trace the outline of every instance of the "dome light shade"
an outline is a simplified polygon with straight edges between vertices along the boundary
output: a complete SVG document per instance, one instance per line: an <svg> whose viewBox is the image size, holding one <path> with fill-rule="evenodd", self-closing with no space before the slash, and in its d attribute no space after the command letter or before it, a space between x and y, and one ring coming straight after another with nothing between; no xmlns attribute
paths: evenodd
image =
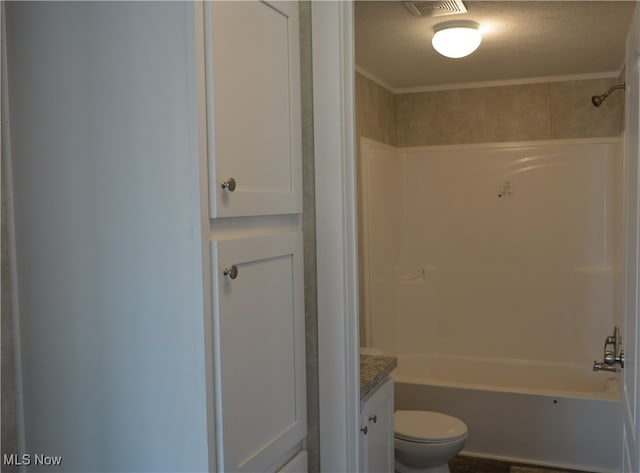
<svg viewBox="0 0 640 473"><path fill-rule="evenodd" d="M442 55L451 58L459 58L467 56L476 50L479 46L482 39L478 23L471 21L450 21L438 24L434 28L434 35L432 39L432 45L437 52Z"/></svg>

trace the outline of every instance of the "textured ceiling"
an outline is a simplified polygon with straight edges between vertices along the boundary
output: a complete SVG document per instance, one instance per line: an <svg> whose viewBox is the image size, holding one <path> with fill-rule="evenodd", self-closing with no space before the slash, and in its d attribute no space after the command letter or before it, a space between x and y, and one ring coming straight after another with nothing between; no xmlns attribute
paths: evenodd
<svg viewBox="0 0 640 473"><path fill-rule="evenodd" d="M514 80L620 71L623 65L626 34L635 2L617 1L472 1L466 0L467 13L440 17L413 17L400 2L376 1L356 1L355 6L355 48L356 66L394 90L481 82ZM431 45L432 29L435 24L445 21L462 19L478 21L484 38L478 50L466 58L456 59L444 58L434 51Z"/></svg>

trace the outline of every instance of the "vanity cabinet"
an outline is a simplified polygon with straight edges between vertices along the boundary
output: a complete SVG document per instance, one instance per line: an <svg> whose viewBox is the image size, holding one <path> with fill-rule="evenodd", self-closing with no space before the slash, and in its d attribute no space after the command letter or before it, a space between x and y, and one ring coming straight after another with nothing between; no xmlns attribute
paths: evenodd
<svg viewBox="0 0 640 473"><path fill-rule="evenodd" d="M360 472L365 473L390 472L394 471L394 400L393 395L394 391L393 380L389 377L382 385L361 401L360 422L361 443L360 450Z"/></svg>

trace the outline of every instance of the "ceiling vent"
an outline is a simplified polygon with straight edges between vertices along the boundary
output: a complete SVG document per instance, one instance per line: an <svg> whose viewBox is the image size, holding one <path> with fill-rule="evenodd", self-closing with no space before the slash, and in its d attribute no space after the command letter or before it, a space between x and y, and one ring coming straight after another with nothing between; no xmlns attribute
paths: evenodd
<svg viewBox="0 0 640 473"><path fill-rule="evenodd" d="M410 1L404 1L402 2L409 12L413 15L419 17L434 17L458 14L466 13L468 11L461 0L446 0L444 1L424 1L420 2Z"/></svg>

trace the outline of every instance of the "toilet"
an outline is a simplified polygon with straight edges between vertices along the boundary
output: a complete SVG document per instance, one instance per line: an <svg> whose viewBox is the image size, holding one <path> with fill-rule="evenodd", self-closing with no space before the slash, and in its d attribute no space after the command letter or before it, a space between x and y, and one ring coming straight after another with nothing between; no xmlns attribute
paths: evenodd
<svg viewBox="0 0 640 473"><path fill-rule="evenodd" d="M395 472L400 473L450 473L448 462L462 450L468 435L468 429L464 422L452 416L436 412L399 410L394 413L395 433Z"/></svg>

